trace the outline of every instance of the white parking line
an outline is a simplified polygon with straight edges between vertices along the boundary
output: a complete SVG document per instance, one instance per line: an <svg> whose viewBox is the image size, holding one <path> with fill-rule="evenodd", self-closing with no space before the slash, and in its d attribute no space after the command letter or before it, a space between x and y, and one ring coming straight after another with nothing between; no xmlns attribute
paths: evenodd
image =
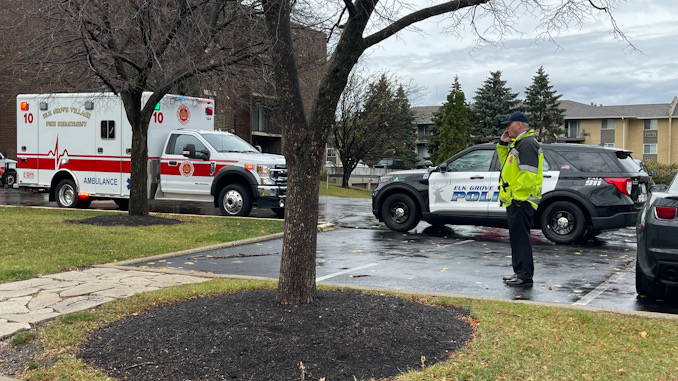
<svg viewBox="0 0 678 381"><path fill-rule="evenodd" d="M342 271L326 275L322 277L316 278L316 282L320 282L337 276L363 269L375 266L378 264L376 263L371 263L366 265L354 268L349 269Z"/></svg>
<svg viewBox="0 0 678 381"><path fill-rule="evenodd" d="M452 245L459 245L472 242L475 242L475 240L463 240L465 241L461 241L453 243Z"/></svg>
<svg viewBox="0 0 678 381"><path fill-rule="evenodd" d="M633 272L635 269L635 261L630 262L624 270L615 273L605 281L598 286L587 294L580 298L580 299L573 303L573 305L587 305L601 295L606 291L621 278L624 278L626 274Z"/></svg>

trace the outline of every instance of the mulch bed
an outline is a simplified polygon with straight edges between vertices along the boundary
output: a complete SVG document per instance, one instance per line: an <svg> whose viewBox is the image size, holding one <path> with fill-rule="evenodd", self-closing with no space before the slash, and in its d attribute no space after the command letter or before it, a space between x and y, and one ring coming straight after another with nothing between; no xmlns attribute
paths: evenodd
<svg viewBox="0 0 678 381"><path fill-rule="evenodd" d="M309 305L287 306L276 303L274 290L259 290L197 299L154 308L124 319L93 333L78 357L118 379L128 380L320 380L385 379L410 369L421 369L423 356L427 365L448 359L452 352L462 347L470 340L473 330L467 322L469 312L461 307L443 308L385 296L353 292L319 291L317 301Z"/></svg>
<svg viewBox="0 0 678 381"><path fill-rule="evenodd" d="M88 224L102 226L115 226L119 225L130 226L139 226L162 225L171 225L183 223L184 222L176 219L148 215L111 214L113 215L103 215L85 219L73 220L67 220L68 223Z"/></svg>

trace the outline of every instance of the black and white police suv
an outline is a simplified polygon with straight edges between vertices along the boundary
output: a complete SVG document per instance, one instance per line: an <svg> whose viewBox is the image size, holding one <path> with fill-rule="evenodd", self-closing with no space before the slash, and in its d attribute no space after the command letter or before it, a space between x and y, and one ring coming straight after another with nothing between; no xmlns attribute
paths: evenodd
<svg viewBox="0 0 678 381"><path fill-rule="evenodd" d="M602 231L636 225L638 212L647 198L647 188L650 177L631 156L631 151L620 149L576 144L542 143L544 154L542 198L535 216L535 228L540 228L551 242L565 244L594 237ZM452 224L507 227L506 209L500 206L498 199L499 191L498 187L500 166L495 149L495 144L486 143L471 147L455 155L436 167L425 170L416 170L392 172L382 177L372 196L373 214L388 227L393 230L403 232L411 230L422 220L434 225Z"/></svg>

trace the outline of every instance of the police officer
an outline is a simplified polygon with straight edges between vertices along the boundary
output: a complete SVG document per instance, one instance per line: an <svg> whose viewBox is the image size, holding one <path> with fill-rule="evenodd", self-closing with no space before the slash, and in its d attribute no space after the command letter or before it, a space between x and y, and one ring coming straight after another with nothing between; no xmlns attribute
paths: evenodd
<svg viewBox="0 0 678 381"><path fill-rule="evenodd" d="M514 275L503 277L504 283L508 286L531 286L533 282L534 265L532 247L530 237L530 230L533 224L535 210L541 197L543 153L539 142L535 139L533 130L529 128L529 122L527 116L521 112L514 112L501 124L506 127L496 148L500 160L503 164L501 169L499 198L501 205L506 207L507 212L509 233L512 255L512 264Z"/></svg>

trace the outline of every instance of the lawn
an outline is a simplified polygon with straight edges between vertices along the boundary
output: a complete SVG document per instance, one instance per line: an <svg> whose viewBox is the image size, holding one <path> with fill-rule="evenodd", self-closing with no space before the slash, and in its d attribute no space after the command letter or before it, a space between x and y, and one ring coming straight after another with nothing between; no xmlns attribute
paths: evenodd
<svg viewBox="0 0 678 381"><path fill-rule="evenodd" d="M91 265L126 260L238 240L281 232L284 223L280 220L220 217L206 217L187 215L163 215L184 222L175 225L131 226L99 226L68 222L116 212L18 207L0 207L0 225L6 228L0 240L0 282L28 279L44 274L61 272Z"/></svg>
<svg viewBox="0 0 678 381"><path fill-rule="evenodd" d="M674 380L678 371L677 355L678 321L674 320L640 317L520 303L414 295L394 295L428 304L447 305L460 305L470 309L476 333L469 344L442 363L431 364L422 358L422 368L403 373L394 379L401 381L428 380ZM138 295L109 303L96 310L71 315L55 321L36 338L44 345L43 361L49 365L32 364L33 371L28 374L28 379L37 380L76 379L81 380L103 380L107 378L74 356L91 331L127 316L158 305L228 292L237 292L276 287L274 282L242 280L216 280L199 284L180 286ZM333 289L328 286L319 286L323 289Z"/></svg>

